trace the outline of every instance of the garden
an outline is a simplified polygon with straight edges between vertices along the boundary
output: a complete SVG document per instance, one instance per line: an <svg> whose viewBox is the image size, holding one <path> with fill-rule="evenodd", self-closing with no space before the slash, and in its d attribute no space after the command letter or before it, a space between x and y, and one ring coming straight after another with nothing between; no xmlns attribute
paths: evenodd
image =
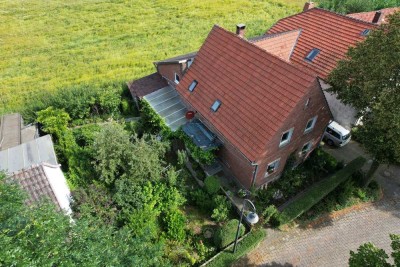
<svg viewBox="0 0 400 267"><path fill-rule="evenodd" d="M274 227L279 227L290 223L294 221L301 225L306 225L332 212L340 210L364 202L372 202L378 199L380 194L380 190L378 184L374 181L367 186L365 186L366 175L361 169L366 160L362 158L357 158L345 166L342 162L337 162L337 160L320 148L317 148L303 164L294 168L291 165L291 161L289 160L281 178L269 185L267 189L262 189L255 192L255 202L262 213L264 224Z"/></svg>
<svg viewBox="0 0 400 267"><path fill-rule="evenodd" d="M73 219L93 227L112 229L117 237L121 232L128 232L131 237L140 241L145 236L147 240L143 244L158 250L159 260L174 266L198 266L229 246L235 239L238 220L231 203L222 190L218 177L205 175L200 166L213 160L213 152L197 149L182 131L171 133L155 113L148 112L146 104L142 103L141 107L142 117L138 118L139 112L135 107L125 85L114 85L103 88L82 86L46 95L38 95L29 102L22 114L26 122L38 122L42 134L52 134L56 152L72 192L73 200ZM227 257L232 261L255 244L250 240L261 241L260 237L256 238L251 235L244 237L238 253ZM186 166L193 166L200 184L191 176L193 169ZM247 231L242 224L239 237L243 236ZM185 146L191 148L191 153L186 152ZM135 120L125 120L134 116ZM227 249L224 253L232 254Z"/></svg>

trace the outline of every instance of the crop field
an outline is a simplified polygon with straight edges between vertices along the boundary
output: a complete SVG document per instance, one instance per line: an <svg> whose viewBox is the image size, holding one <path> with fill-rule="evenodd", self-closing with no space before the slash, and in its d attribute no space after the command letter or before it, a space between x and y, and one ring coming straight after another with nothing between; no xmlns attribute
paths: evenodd
<svg viewBox="0 0 400 267"><path fill-rule="evenodd" d="M295 13L301 10L305 0L146 0L4 0L0 0L0 113L20 110L28 98L39 91L51 91L65 89L74 85L93 83L100 86L107 82L124 82L138 78L154 71L152 62L181 54L198 50L214 23L234 32L236 23L246 23L248 37L262 34L278 19Z"/></svg>

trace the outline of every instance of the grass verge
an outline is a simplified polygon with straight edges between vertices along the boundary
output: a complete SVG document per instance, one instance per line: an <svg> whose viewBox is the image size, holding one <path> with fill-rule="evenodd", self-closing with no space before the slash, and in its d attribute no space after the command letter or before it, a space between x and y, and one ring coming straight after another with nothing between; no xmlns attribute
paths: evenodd
<svg viewBox="0 0 400 267"><path fill-rule="evenodd" d="M297 199L288 205L282 212L280 221L281 225L286 224L290 222L308 210L320 201L327 195L331 192L340 184L349 178L353 173L361 168L364 164L366 160L362 157L358 157L347 165L347 166L337 172L330 177L314 185L308 190L302 193L302 196Z"/></svg>
<svg viewBox="0 0 400 267"><path fill-rule="evenodd" d="M251 232L238 243L236 253L233 253L233 244L219 254L211 261L204 266L208 267L222 267L229 266L235 261L246 254L257 246L266 236L266 231L262 229L256 229Z"/></svg>

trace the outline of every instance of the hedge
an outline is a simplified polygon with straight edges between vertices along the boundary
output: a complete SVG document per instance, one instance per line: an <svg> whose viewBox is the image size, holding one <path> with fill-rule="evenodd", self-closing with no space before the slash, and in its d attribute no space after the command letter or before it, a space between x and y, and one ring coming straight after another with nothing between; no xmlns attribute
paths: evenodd
<svg viewBox="0 0 400 267"><path fill-rule="evenodd" d="M306 191L302 193L301 197L295 200L283 209L280 218L281 225L288 223L295 219L302 214L307 211L313 206L323 199L327 195L331 192L340 184L346 180L355 172L360 169L364 164L366 160L362 157L358 157L349 163L348 165L331 176L312 186Z"/></svg>
<svg viewBox="0 0 400 267"><path fill-rule="evenodd" d="M220 249L225 247L232 243L235 239L238 225L239 221L236 219L232 219L225 224L220 228L217 231L214 237L214 242L216 246ZM241 223L239 236L243 235L245 231L245 227Z"/></svg>
<svg viewBox="0 0 400 267"><path fill-rule="evenodd" d="M211 261L204 266L208 267L222 267L229 266L235 261L249 252L255 248L266 236L266 231L262 229L258 229L253 231L252 231L240 241L238 243L236 253L233 253L233 244L219 254Z"/></svg>

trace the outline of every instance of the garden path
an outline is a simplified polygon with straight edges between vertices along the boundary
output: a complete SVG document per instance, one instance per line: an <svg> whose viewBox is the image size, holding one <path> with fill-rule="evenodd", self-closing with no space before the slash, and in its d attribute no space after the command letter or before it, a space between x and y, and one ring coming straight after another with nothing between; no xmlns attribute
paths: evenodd
<svg viewBox="0 0 400 267"><path fill-rule="evenodd" d="M371 242L391 253L389 233L400 234L400 166L386 166L382 165L375 174L376 179L383 188L384 196L381 200L370 205L364 205L357 209L349 209L347 213L341 213L341 216L333 217L329 220L307 229L297 227L285 232L269 229L267 237L256 249L234 264L234 266L262 266L266 267L271 266L283 267L296 266L316 266L333 267L348 266L349 251L357 249L361 243ZM354 141L346 146L338 149L326 148L326 150L338 159L347 162L360 155L367 156L361 147Z"/></svg>

